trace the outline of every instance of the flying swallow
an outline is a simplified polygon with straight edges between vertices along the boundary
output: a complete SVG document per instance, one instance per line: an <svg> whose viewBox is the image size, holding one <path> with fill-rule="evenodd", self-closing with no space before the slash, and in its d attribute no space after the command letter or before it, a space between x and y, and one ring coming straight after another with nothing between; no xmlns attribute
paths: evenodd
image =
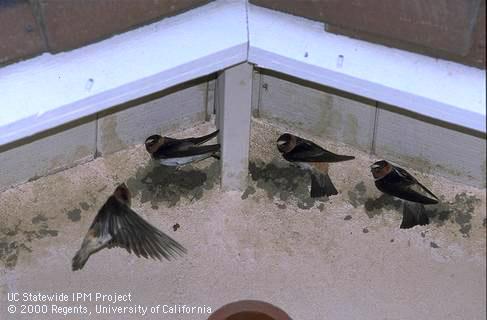
<svg viewBox="0 0 487 320"><path fill-rule="evenodd" d="M310 170L311 176L311 189L310 193L311 197L318 197L329 196L339 194L332 182L328 174L329 163L339 162L351 160L355 158L354 156L338 155L331 152L321 147L310 141L285 132L277 139L277 148L286 160L297 164L301 167Z"/></svg>
<svg viewBox="0 0 487 320"><path fill-rule="evenodd" d="M168 137L163 137L159 135L153 135L147 138L145 142L146 150L150 153L152 158L159 161L162 165L169 166L180 166L212 157L219 159L220 144L206 145L200 145L206 142L217 136L220 130L216 130L216 131L205 136L180 139L176 139Z"/></svg>
<svg viewBox="0 0 487 320"><path fill-rule="evenodd" d="M371 171L374 178L376 187L382 192L404 200L420 204L419 209L415 210L411 210L404 202L403 217L401 228L410 228L416 225L424 225L429 224L429 219L424 210L424 205L432 204L436 204L440 201L434 194L419 182L410 174L405 170L399 167L395 166L384 160L381 160L374 163L371 167Z"/></svg>
<svg viewBox="0 0 487 320"><path fill-rule="evenodd" d="M99 211L91 225L82 243L81 247L72 260L72 270L74 271L82 269L89 257L93 254L106 247L111 248L117 246L126 249L129 253L134 252L136 256L140 257L157 259L162 260L162 258L170 259L187 252L186 249L180 244L147 222L130 208L131 199L131 195L126 185L123 183L117 187L113 194L108 199Z"/></svg>

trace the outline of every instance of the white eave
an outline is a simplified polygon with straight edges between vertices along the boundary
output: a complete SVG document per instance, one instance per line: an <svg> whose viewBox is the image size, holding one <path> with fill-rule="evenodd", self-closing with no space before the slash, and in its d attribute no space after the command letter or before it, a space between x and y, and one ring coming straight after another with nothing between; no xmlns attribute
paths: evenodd
<svg viewBox="0 0 487 320"><path fill-rule="evenodd" d="M324 32L324 24L250 5L240 0L220 0L187 12L73 51L54 55L44 54L36 58L10 65L0 69L0 145L5 144L101 111L111 107L247 61L261 67L377 100L437 119L485 133L486 79L484 70Z"/></svg>

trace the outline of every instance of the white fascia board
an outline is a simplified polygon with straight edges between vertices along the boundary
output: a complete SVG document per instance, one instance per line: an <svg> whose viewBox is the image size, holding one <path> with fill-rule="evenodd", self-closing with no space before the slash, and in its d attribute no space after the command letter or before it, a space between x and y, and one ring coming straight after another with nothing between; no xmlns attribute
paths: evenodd
<svg viewBox="0 0 487 320"><path fill-rule="evenodd" d="M48 54L0 68L0 146L101 111L111 107L232 66L247 61L258 66L397 106L424 115L479 131L485 132L486 79L484 70L324 32L324 24L251 5L242 0L219 0L187 12L73 51L54 55Z"/></svg>
<svg viewBox="0 0 487 320"><path fill-rule="evenodd" d="M85 47L55 55L47 54L25 61L13 64L0 69L0 145L5 144L98 112L114 106L229 67L247 61L247 43L246 2L237 0L221 0L189 11Z"/></svg>
<svg viewBox="0 0 487 320"><path fill-rule="evenodd" d="M325 24L251 5L249 5L248 21L249 27L249 62L258 66L383 102L430 117L476 130L485 133L486 97L486 78L484 70L426 56L333 34L324 31Z"/></svg>

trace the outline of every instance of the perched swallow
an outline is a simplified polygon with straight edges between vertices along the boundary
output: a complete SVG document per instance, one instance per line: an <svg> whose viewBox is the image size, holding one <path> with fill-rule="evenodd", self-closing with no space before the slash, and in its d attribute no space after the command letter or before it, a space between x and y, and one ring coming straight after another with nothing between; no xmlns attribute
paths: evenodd
<svg viewBox="0 0 487 320"><path fill-rule="evenodd" d="M311 197L319 197L335 195L338 193L328 174L328 163L340 162L354 159L354 156L338 155L326 150L310 141L285 132L277 139L277 148L286 160L298 164L301 168L310 169L311 175L311 189L310 193Z"/></svg>
<svg viewBox="0 0 487 320"><path fill-rule="evenodd" d="M403 212L403 219L401 224L401 228L410 228L416 225L424 225L429 224L429 219L424 210L424 204L436 204L439 202L438 198L415 178L405 170L399 167L395 166L384 160L381 160L374 163L371 167L371 171L374 178L376 187L381 191L388 194L404 200L420 204L419 208L415 210L408 207L407 203L404 203Z"/></svg>
<svg viewBox="0 0 487 320"><path fill-rule="evenodd" d="M211 157L219 158L220 144L208 145L200 145L217 136L220 130L216 130L216 131L206 136L181 139L176 139L168 137L163 137L159 135L153 135L147 138L145 142L146 150L150 153L152 158L158 160L162 165L169 166L179 166L202 160Z"/></svg>
<svg viewBox="0 0 487 320"><path fill-rule="evenodd" d="M172 257L186 253L186 249L180 244L147 222L130 208L131 196L127 186L123 183L117 187L113 194L108 199L99 211L91 225L84 239L80 249L76 254L72 260L72 271L81 270L92 253L93 254L106 247L110 248L116 246L126 249L129 253L133 252L139 257L150 258L162 260L162 256L168 260Z"/></svg>

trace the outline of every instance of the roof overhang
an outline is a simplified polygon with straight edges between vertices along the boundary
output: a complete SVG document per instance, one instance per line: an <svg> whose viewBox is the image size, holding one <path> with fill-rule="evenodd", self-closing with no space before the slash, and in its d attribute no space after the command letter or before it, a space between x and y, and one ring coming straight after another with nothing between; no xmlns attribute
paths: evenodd
<svg viewBox="0 0 487 320"><path fill-rule="evenodd" d="M486 80L485 70L332 34L325 32L321 23L251 5L245 1L219 0L187 12L72 51L53 55L48 54L0 68L0 146L83 117L91 115L111 107L244 62L313 82L349 92L389 104L436 119L485 133Z"/></svg>

